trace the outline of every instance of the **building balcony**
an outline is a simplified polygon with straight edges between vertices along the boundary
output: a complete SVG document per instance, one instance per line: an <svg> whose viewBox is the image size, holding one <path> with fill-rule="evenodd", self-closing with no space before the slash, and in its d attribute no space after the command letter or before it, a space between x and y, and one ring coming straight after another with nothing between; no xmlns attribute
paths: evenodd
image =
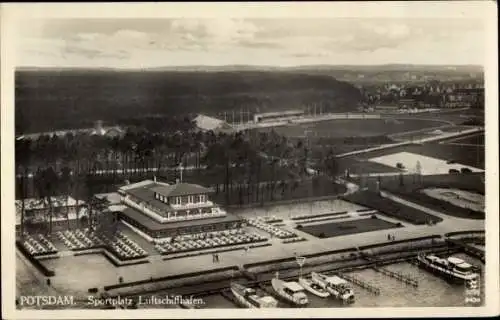
<svg viewBox="0 0 500 320"><path fill-rule="evenodd" d="M190 220L194 220L217 217L224 216L226 215L226 212L222 209L218 207L214 207L214 205L210 200L202 204L195 204L199 206L179 206L178 208L171 206L175 210L196 210L196 212L191 212L186 215L177 215L176 211L168 212L160 212L156 209L154 210L150 207L143 204L139 204L132 199L128 197L123 197L122 200L123 203L161 223L167 223ZM199 213L197 209L206 208L207 207L211 207L211 212Z"/></svg>
<svg viewBox="0 0 500 320"><path fill-rule="evenodd" d="M171 207L175 210L187 210L201 208L213 207L214 205L215 204L211 201L207 201L205 202L198 203L194 203L178 204L180 205L174 204L170 204Z"/></svg>

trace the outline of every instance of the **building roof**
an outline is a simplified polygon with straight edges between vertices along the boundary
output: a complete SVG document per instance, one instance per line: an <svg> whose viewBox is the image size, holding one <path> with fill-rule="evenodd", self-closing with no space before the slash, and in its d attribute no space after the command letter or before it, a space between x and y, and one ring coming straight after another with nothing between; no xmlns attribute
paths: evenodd
<svg viewBox="0 0 500 320"><path fill-rule="evenodd" d="M464 260L461 259L456 257L448 257L447 261L453 264L457 264L456 265L464 263Z"/></svg>
<svg viewBox="0 0 500 320"><path fill-rule="evenodd" d="M133 220L134 220L148 229L152 231L164 230L181 228L189 226L194 226L209 225L215 223L228 223L241 221L241 218L230 214L226 215L227 216L190 220L186 220L175 222L161 223L153 219L134 209L128 207L119 213Z"/></svg>
<svg viewBox="0 0 500 320"><path fill-rule="evenodd" d="M303 291L304 289L301 285L296 282L292 281L293 282L285 282L284 285L289 289L295 292L299 291Z"/></svg>
<svg viewBox="0 0 500 320"><path fill-rule="evenodd" d="M342 278L341 278L337 276L331 276L326 279L327 280L329 284L330 283L334 285L346 284L348 282Z"/></svg>
<svg viewBox="0 0 500 320"><path fill-rule="evenodd" d="M135 183L128 184L120 187L119 190L125 191L128 190L138 188L146 187L150 187L155 185L155 182L151 180L145 180Z"/></svg>
<svg viewBox="0 0 500 320"><path fill-rule="evenodd" d="M186 183L179 183L171 185L158 185L150 189L152 191L167 197L182 196L186 195L201 194L212 192L212 190L199 185Z"/></svg>
<svg viewBox="0 0 500 320"><path fill-rule="evenodd" d="M120 204L121 202L121 196L120 194L116 192L111 192L113 193L108 193L96 194L95 197L99 199L106 199L111 205Z"/></svg>
<svg viewBox="0 0 500 320"><path fill-rule="evenodd" d="M143 187L139 187L127 190L126 189L126 193L134 197L140 201L147 203L157 209L164 214L157 212L159 214L166 217L168 212L174 210L171 206L160 201L154 197L154 192L150 189L156 185L154 183Z"/></svg>
<svg viewBox="0 0 500 320"><path fill-rule="evenodd" d="M303 114L306 112L302 110L286 110L284 111L272 112L256 114L255 116L263 117L274 116L283 116L288 115Z"/></svg>

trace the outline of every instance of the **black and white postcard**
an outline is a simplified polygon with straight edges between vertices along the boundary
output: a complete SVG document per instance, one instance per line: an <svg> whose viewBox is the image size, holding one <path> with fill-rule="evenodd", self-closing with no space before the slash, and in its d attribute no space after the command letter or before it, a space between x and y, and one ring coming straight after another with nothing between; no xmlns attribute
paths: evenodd
<svg viewBox="0 0 500 320"><path fill-rule="evenodd" d="M6 319L169 318L340 317L475 316L499 314L497 19L494 1L403 2L122 3L10 4L1 5L2 89L1 127L2 157L2 296Z"/></svg>

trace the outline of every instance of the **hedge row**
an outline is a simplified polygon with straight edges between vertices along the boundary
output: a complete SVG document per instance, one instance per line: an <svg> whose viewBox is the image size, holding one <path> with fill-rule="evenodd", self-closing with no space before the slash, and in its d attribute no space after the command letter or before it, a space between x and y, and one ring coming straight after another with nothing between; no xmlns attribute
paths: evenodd
<svg viewBox="0 0 500 320"><path fill-rule="evenodd" d="M47 277L51 277L55 276L55 272L54 271L49 269L45 266L37 259L27 251L20 241L16 241L16 246L19 250L35 267L37 269L45 276Z"/></svg>
<svg viewBox="0 0 500 320"><path fill-rule="evenodd" d="M321 219L317 219L310 221L302 221L296 228L300 230L303 226L304 224L317 223L315 222L332 221L339 220L349 218L351 217L348 215L344 215L342 216L330 217Z"/></svg>
<svg viewBox="0 0 500 320"><path fill-rule="evenodd" d="M229 248L225 249L217 250L202 252L190 253L173 257L168 257L161 259L164 261L177 259L182 258L197 256L205 255L209 254L226 252L244 249L246 247L238 247L234 248ZM269 246L273 245L270 243L264 243L266 244L261 244L253 245L249 246L250 249Z"/></svg>
<svg viewBox="0 0 500 320"><path fill-rule="evenodd" d="M382 197L376 193L368 191L363 191L343 197L348 201L378 210L382 214L418 225L426 224L430 221L436 222L440 222L444 219L441 218L404 205Z"/></svg>
<svg viewBox="0 0 500 320"><path fill-rule="evenodd" d="M264 242L268 240L266 239L262 239L255 241L251 241L243 242L236 244L223 244L214 246L211 248L218 248L230 246L235 245L242 245L251 243L255 243ZM194 251L198 251L201 249L199 248L190 248L188 249L180 250L173 252L169 252L161 253L161 255L166 255L180 253L186 253ZM225 251L229 251L231 250L227 250Z"/></svg>
<svg viewBox="0 0 500 320"><path fill-rule="evenodd" d="M343 211L341 212L325 213L321 214L309 215L305 215L296 217L292 217L291 220L301 220L314 218L319 217L325 217L342 215L347 213L347 211Z"/></svg>

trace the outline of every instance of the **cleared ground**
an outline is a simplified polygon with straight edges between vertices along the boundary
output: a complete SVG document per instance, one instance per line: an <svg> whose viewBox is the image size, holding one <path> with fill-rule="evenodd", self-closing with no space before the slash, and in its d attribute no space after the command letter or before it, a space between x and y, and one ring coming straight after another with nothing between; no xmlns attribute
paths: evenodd
<svg viewBox="0 0 500 320"><path fill-rule="evenodd" d="M428 188L421 190L421 192L431 197L444 201L448 202L454 205L462 208L469 209L480 212L484 212L485 200L484 195L467 191L455 189L447 188Z"/></svg>
<svg viewBox="0 0 500 320"><path fill-rule="evenodd" d="M325 238L336 237L355 233L359 233L396 228L401 227L396 224L377 218L368 218L364 219L354 220L349 221L330 223L320 224L309 226L305 226L299 229L300 230L320 238Z"/></svg>
<svg viewBox="0 0 500 320"><path fill-rule="evenodd" d="M452 160L463 165L485 170L485 149L472 145L465 145L447 144L439 142L430 142L423 144L414 144L382 150L373 151L360 155L350 156L338 159L339 168L342 173L348 168L352 173L358 173L361 171L368 173L397 172L401 171L393 166L380 163L370 162L369 160L373 158L381 157L393 154L405 152L440 159L447 161ZM416 161L409 166L415 168ZM441 142L446 142L452 139L448 139Z"/></svg>
<svg viewBox="0 0 500 320"><path fill-rule="evenodd" d="M370 162L379 163L386 166L397 168L398 163L402 164L405 171L417 173L419 169L422 175L430 175L445 174L449 173L449 170L457 170L459 171L465 167L473 172L482 172L483 170L470 166L459 163L450 163L446 160L436 158L408 152L398 152L395 153L369 159ZM418 164L421 168L418 169Z"/></svg>

